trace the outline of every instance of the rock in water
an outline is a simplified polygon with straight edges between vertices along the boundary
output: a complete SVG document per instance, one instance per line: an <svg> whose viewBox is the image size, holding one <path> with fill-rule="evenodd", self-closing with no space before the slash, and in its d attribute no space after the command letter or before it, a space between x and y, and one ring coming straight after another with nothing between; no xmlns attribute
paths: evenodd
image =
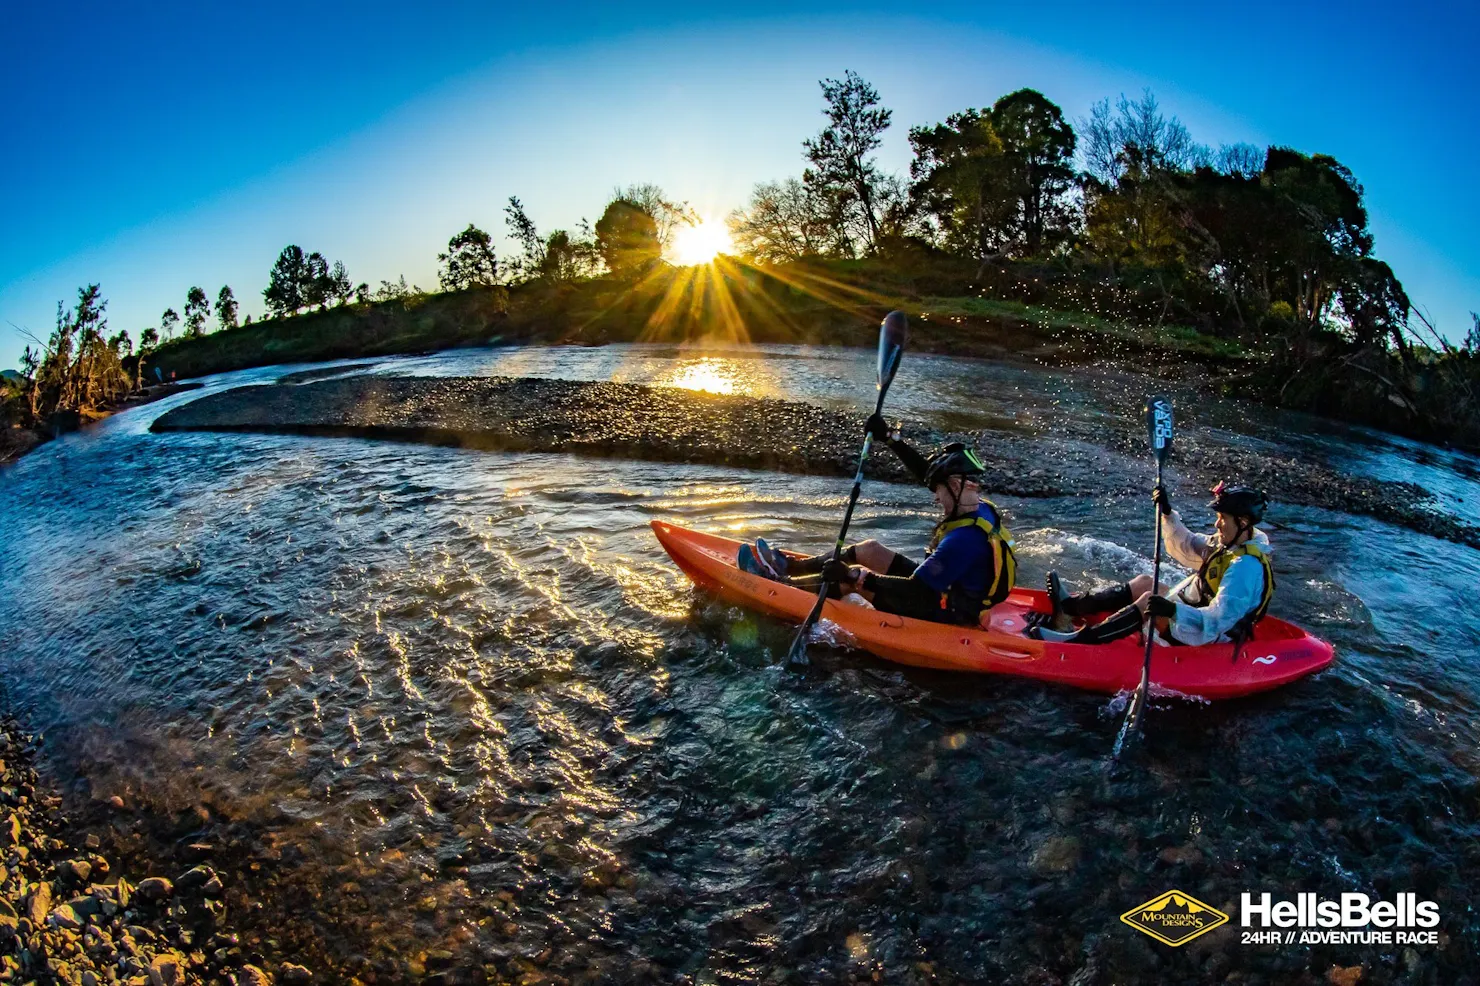
<svg viewBox="0 0 1480 986"><path fill-rule="evenodd" d="M286 986L305 986L311 982L313 977L311 971L303 966L290 963L286 963L280 967L279 981Z"/></svg>
<svg viewBox="0 0 1480 986"><path fill-rule="evenodd" d="M1078 865L1081 847L1080 841L1075 837L1054 836L1045 840L1034 853L1029 863L1031 870L1039 875L1070 872Z"/></svg>
<svg viewBox="0 0 1480 986"><path fill-rule="evenodd" d="M233 978L234 986L272 986L270 978L258 967L248 964L237 970Z"/></svg>
<svg viewBox="0 0 1480 986"><path fill-rule="evenodd" d="M28 907L28 915L34 928L41 927L52 908L52 901L53 897L51 883L43 881L35 886Z"/></svg>
<svg viewBox="0 0 1480 986"><path fill-rule="evenodd" d="M69 904L63 904L51 913L49 920L54 927L70 930L78 930L83 926L84 921Z"/></svg>
<svg viewBox="0 0 1480 986"><path fill-rule="evenodd" d="M150 877L140 882L134 890L135 894L145 900L155 902L165 900L173 896L174 892L174 885L168 879L157 877Z"/></svg>
<svg viewBox="0 0 1480 986"><path fill-rule="evenodd" d="M182 890L190 890L204 885L216 876L211 868L204 866L197 866L182 874L175 880L175 886Z"/></svg>
<svg viewBox="0 0 1480 986"><path fill-rule="evenodd" d="M184 963L183 957L176 953L166 952L155 957L151 962L148 974L151 986L177 986L183 981Z"/></svg>

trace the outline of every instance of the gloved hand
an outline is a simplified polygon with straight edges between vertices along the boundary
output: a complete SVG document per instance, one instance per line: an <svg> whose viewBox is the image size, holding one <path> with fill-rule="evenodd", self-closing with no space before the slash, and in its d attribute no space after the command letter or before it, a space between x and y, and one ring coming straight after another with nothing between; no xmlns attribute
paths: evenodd
<svg viewBox="0 0 1480 986"><path fill-rule="evenodd" d="M855 568L840 560L830 560L824 564L821 574L824 581L839 584L850 584L856 581L857 573Z"/></svg>
<svg viewBox="0 0 1480 986"><path fill-rule="evenodd" d="M1152 494L1153 501L1159 510L1161 514L1168 515L1172 512L1172 508L1169 496L1164 487L1159 484L1154 487Z"/></svg>
<svg viewBox="0 0 1480 986"><path fill-rule="evenodd" d="M1176 618L1176 602L1164 596L1154 595L1148 600L1147 607L1148 614L1152 617L1165 617L1169 619Z"/></svg>
<svg viewBox="0 0 1480 986"><path fill-rule="evenodd" d="M874 413L866 421L866 433L876 441L883 442L891 439L893 431L884 418L881 413Z"/></svg>

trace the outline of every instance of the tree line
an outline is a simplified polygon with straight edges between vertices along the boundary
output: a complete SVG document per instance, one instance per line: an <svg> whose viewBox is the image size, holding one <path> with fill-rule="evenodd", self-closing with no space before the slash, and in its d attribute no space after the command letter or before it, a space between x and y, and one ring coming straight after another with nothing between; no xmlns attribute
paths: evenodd
<svg viewBox="0 0 1480 986"><path fill-rule="evenodd" d="M899 268L945 256L973 263L970 291L1156 326L1172 322L1238 341L1265 360L1265 370L1244 392L1382 425L1398 415L1430 437L1449 438L1457 429L1480 441L1480 316L1462 343L1450 343L1411 300L1391 267L1377 256L1362 187L1350 169L1329 155L1238 143L1212 149L1198 143L1176 117L1165 114L1149 89L1138 99L1101 100L1076 125L1051 101L1031 88L1008 93L986 109L969 108L908 132L912 155L907 178L885 173L874 156L893 120L875 88L853 72L821 82L826 126L804 142L802 175L756 185L748 204L730 217L733 238L745 255L762 264L874 256Z"/></svg>
<svg viewBox="0 0 1480 986"><path fill-rule="evenodd" d="M1384 425L1398 412L1436 436L1458 428L1480 438L1480 319L1461 344L1447 341L1410 300L1397 276L1376 254L1362 187L1350 170L1334 158L1283 147L1203 146L1147 92L1137 99L1102 100L1076 123L1042 93L1025 88L908 131L912 156L907 175L889 174L875 158L894 117L872 85L852 71L820 82L825 125L802 143L802 174L756 185L748 203L728 218L740 259L756 267L867 258L896 271L958 264L939 293L978 294L1148 325L1178 324L1237 341L1264 363L1244 393ZM501 258L489 233L470 222L436 255L442 291L492 290L502 304L507 288L536 281L557 286L601 277L632 284L658 269L676 230L699 217L648 183L615 189L597 222L541 232L518 197L508 198L503 217L512 250ZM94 284L79 291L79 305L60 314L54 335L24 356L30 418L108 398L123 381L143 382L145 361L162 345L206 333L213 313L220 330L237 327L239 306L229 285L219 289L213 309L202 287L190 287L180 315L172 307L140 335L138 352L126 332L104 339L103 300ZM343 263L290 244L275 258L262 297L268 318L283 318L339 306L412 299L425 292L405 280L354 284Z"/></svg>

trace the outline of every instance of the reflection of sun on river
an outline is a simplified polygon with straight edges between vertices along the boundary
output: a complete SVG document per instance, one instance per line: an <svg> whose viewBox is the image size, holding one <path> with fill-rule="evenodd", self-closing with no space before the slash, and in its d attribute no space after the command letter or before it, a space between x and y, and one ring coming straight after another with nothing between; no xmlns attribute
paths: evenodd
<svg viewBox="0 0 1480 986"><path fill-rule="evenodd" d="M740 393L756 394L765 389L763 383L755 379L742 379L735 361L715 358L705 358L682 364L665 377L652 381L657 385L725 395Z"/></svg>

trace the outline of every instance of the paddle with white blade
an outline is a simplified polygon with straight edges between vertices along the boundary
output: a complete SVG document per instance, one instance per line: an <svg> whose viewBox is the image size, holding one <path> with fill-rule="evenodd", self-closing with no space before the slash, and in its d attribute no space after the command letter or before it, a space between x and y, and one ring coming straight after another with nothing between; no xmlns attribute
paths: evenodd
<svg viewBox="0 0 1480 986"><path fill-rule="evenodd" d="M881 325L878 354L876 415L881 414L886 395L901 361L907 337L907 318L901 311L893 311L886 316ZM827 598L830 585L825 579L821 584L815 605L799 629L788 653L788 666L801 667L807 665L806 647L810 631L820 617ZM840 561L852 515L860 494L865 464L870 453L873 437L866 433L843 522L833 551L833 561Z"/></svg>
<svg viewBox="0 0 1480 986"><path fill-rule="evenodd" d="M1173 417L1171 400L1165 397L1150 397L1144 410L1149 440L1156 464L1156 486L1161 487L1163 467L1171 449L1173 437ZM1128 738L1139 729L1149 692L1151 660L1154 646L1155 629L1154 620L1145 632L1146 641L1142 673L1139 684L1128 706L1126 716L1113 747L1112 758L1118 759ZM1156 533L1153 566L1152 594L1156 593L1160 585L1159 576L1162 554L1161 516L1159 505L1154 508L1154 521Z"/></svg>

